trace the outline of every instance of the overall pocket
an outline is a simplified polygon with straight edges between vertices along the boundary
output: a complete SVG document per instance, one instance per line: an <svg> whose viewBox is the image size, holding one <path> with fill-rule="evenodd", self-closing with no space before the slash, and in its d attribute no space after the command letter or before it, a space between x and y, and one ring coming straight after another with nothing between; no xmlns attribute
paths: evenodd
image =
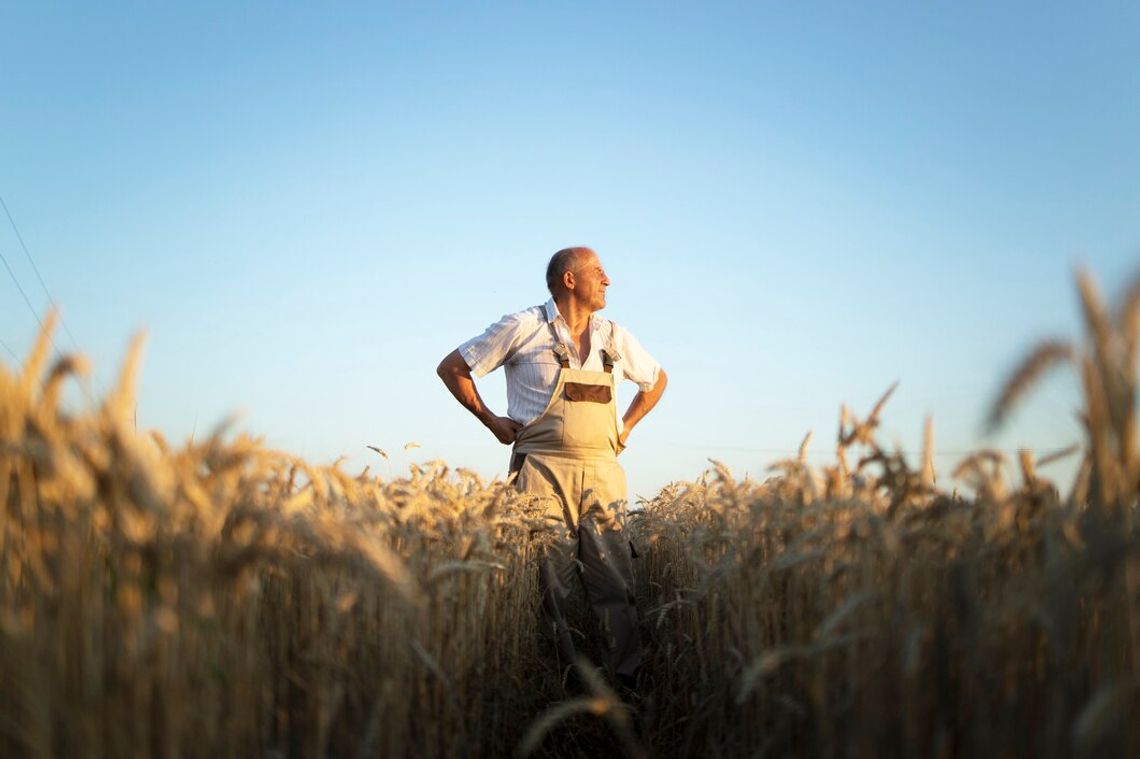
<svg viewBox="0 0 1140 759"><path fill-rule="evenodd" d="M592 449L602 450L613 447L612 439L616 433L616 419L613 408L613 395L612 386L586 383L566 382L563 389L564 401L563 446L567 448Z"/></svg>

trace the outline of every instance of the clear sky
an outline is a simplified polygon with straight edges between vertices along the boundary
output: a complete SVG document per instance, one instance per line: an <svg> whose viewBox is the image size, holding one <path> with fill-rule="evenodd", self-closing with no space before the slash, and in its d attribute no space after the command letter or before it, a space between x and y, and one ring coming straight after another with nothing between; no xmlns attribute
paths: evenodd
<svg viewBox="0 0 1140 759"><path fill-rule="evenodd" d="M668 370L671 384L660 406L635 431L623 458L636 494L700 474L710 456L756 478L815 429L814 461L830 460L840 402L864 414L892 380L902 381L885 415L883 439L917 451L924 417L933 413L943 479L961 452L979 445L1049 449L1077 441L1075 380L1061 374L1045 385L996 438L981 436L983 412L1005 374L1030 345L1046 335L1080 336L1072 271L1084 263L1111 295L1140 270L1140 9L1137 3L277 3L36 3L0 4L0 191L73 337L57 335L60 350L79 349L93 360L100 389L112 382L132 331L149 330L137 416L174 439L204 433L233 411L241 429L321 463L347 454L349 472L371 463L381 475L401 474L406 463L440 458L490 474L504 471L508 452L449 396L433 372L442 356L503 314L544 301L543 267L556 249L579 243L596 248L612 279L605 314L627 326ZM6 273L0 275L0 341L22 356L36 331L35 317ZM0 250L39 313L48 301L7 219L0 215ZM506 412L500 372L479 383L492 409ZM390 451L390 464L363 448L368 443Z"/></svg>

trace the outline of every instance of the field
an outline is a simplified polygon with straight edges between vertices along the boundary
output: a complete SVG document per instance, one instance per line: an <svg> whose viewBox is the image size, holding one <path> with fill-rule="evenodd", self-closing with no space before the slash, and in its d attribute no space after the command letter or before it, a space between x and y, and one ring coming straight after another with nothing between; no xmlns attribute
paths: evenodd
<svg viewBox="0 0 1140 759"><path fill-rule="evenodd" d="M1047 369L1069 365L1081 378L1087 434L1072 492L1058 493L1026 453L1012 473L1000 453L980 451L936 482L929 451L917 468L877 443L874 434L890 393L864 417L844 411L833 465L812 469L804 456L781 463L766 483L742 482L718 464L694 481L667 486L630 518L647 661L637 694L615 689L593 662L588 625L582 631L586 656L568 672L555 667L538 637L536 556L556 528L508 485L438 463L414 466L406 477L387 480L310 464L247 438L217 436L176 447L133 423L137 348L101 406L75 415L60 409L60 393L84 363L66 356L49 366L47 329L24 365L0 373L0 756L420 757L512 756L818 757L1140 756L1140 539L1136 530L1140 469L1135 433L1140 282L1111 310L1084 276L1078 279L1088 334L1080 343L1045 343L1031 351L994 402L994 424Z"/></svg>

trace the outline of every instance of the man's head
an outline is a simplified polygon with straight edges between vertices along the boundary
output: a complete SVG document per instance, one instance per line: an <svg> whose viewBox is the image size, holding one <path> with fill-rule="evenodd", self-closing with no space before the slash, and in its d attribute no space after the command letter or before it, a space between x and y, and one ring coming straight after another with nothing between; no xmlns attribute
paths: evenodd
<svg viewBox="0 0 1140 759"><path fill-rule="evenodd" d="M605 307L605 289L609 286L610 282L596 253L588 247L571 247L557 251L548 264L546 277L548 288L556 301L565 298L573 299L588 307L593 312Z"/></svg>

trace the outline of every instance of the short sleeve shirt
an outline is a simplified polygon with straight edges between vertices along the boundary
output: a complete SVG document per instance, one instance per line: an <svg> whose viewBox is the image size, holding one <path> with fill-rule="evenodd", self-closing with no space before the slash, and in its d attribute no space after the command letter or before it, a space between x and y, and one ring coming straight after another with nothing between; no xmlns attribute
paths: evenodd
<svg viewBox="0 0 1140 759"><path fill-rule="evenodd" d="M508 399L507 416L523 424L529 423L542 414L548 404L555 385L560 367L554 351L555 342L548 325L552 322L561 339L568 348L570 367L593 371L604 371L600 350L611 344L619 357L612 370L616 385L625 379L635 382L642 391L649 391L656 381L661 366L627 330L594 313L590 322L590 354L582 361L568 326L552 299L545 304L504 316L478 336L463 343L458 349L475 377L482 377L501 366L505 367Z"/></svg>

